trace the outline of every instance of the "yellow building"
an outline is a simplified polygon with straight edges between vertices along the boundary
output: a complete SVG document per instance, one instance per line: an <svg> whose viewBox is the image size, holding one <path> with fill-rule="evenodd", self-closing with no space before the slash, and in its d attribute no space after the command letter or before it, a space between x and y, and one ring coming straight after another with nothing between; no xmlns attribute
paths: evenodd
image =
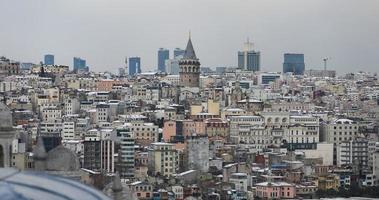
<svg viewBox="0 0 379 200"><path fill-rule="evenodd" d="M161 175L169 177L170 176L177 173L178 161L178 154L173 144L160 142L156 142L151 144L152 149L149 149L148 168L148 173L152 175Z"/></svg>
<svg viewBox="0 0 379 200"><path fill-rule="evenodd" d="M208 113L210 113L216 115L220 115L220 103L217 101L209 99L207 103Z"/></svg>
<svg viewBox="0 0 379 200"><path fill-rule="evenodd" d="M335 94L336 95L341 95L345 94L346 90L345 86L344 86L340 84L335 85L331 84L329 86L328 84L327 90L328 88L330 92Z"/></svg>
<svg viewBox="0 0 379 200"><path fill-rule="evenodd" d="M194 115L196 115L202 112L203 110L203 106L201 105L191 105L190 109L192 117Z"/></svg>
<svg viewBox="0 0 379 200"><path fill-rule="evenodd" d="M80 89L80 81L77 79L69 79L71 80L67 80L66 83L66 88L75 89Z"/></svg>
<svg viewBox="0 0 379 200"><path fill-rule="evenodd" d="M246 110L239 108L227 108L223 109L221 114L221 118L225 120L226 119L232 116L239 116L248 115L248 112Z"/></svg>
<svg viewBox="0 0 379 200"><path fill-rule="evenodd" d="M337 191L338 191L339 187L340 187L340 183L339 176L337 175L331 174L333 175L323 176L318 177L318 189L321 190L326 190L333 189Z"/></svg>

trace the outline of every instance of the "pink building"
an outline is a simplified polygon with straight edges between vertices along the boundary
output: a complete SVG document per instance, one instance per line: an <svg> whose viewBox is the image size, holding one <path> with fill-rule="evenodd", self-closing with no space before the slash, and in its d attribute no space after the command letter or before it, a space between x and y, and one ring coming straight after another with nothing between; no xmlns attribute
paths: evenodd
<svg viewBox="0 0 379 200"><path fill-rule="evenodd" d="M290 184L285 182L264 182L256 184L256 195L261 198L266 199L291 199L295 198L296 194L296 190L295 185Z"/></svg>
<svg viewBox="0 0 379 200"><path fill-rule="evenodd" d="M122 83L124 82L120 80L116 80L104 79L106 80L101 80L96 83L97 91L111 91L113 86L116 85L124 84Z"/></svg>
<svg viewBox="0 0 379 200"><path fill-rule="evenodd" d="M186 136L191 136L194 132L197 135L204 135L205 133L205 125L203 121L199 120L193 121L195 120L183 120L183 129L182 127L183 132L183 136L188 137Z"/></svg>
<svg viewBox="0 0 379 200"><path fill-rule="evenodd" d="M171 141L171 137L175 136L176 134L176 121L166 121L165 123L164 121L163 132L163 138L165 142L169 142Z"/></svg>
<svg viewBox="0 0 379 200"><path fill-rule="evenodd" d="M180 120L176 121L170 120L171 121L167 121L164 123L163 132L163 138L165 142L172 142L172 137L177 136L175 135L180 135L185 137L190 136L193 134L200 135L205 135L205 124L203 121L185 120Z"/></svg>

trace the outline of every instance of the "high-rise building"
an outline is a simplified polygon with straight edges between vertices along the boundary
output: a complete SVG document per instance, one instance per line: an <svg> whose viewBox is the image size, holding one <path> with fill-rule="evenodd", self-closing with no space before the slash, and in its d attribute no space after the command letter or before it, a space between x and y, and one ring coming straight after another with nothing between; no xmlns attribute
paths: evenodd
<svg viewBox="0 0 379 200"><path fill-rule="evenodd" d="M168 49L160 48L158 51L158 71L162 72L166 72L165 63L165 61L169 59L169 51Z"/></svg>
<svg viewBox="0 0 379 200"><path fill-rule="evenodd" d="M184 56L185 50L179 48L175 48L174 51L174 58L176 58L180 56Z"/></svg>
<svg viewBox="0 0 379 200"><path fill-rule="evenodd" d="M86 66L86 60L83 59L78 57L74 57L73 59L73 63L74 67L73 66L74 71L88 71L87 67Z"/></svg>
<svg viewBox="0 0 379 200"><path fill-rule="evenodd" d="M245 41L244 49L243 51L239 51L238 54L238 67L245 70L256 72L256 71L260 71L260 52L258 51L253 50L253 43L249 42L249 40L248 39L246 43Z"/></svg>
<svg viewBox="0 0 379 200"><path fill-rule="evenodd" d="M173 75L179 75L179 60L175 58L176 59L170 59L166 60L165 64L166 68L166 73Z"/></svg>
<svg viewBox="0 0 379 200"><path fill-rule="evenodd" d="M129 75L131 76L135 75L139 73L141 73L141 61L140 57L130 57L129 60Z"/></svg>
<svg viewBox="0 0 379 200"><path fill-rule="evenodd" d="M54 55L50 54L48 54L44 56L44 64L47 65L54 65Z"/></svg>
<svg viewBox="0 0 379 200"><path fill-rule="evenodd" d="M284 54L283 73L286 73L291 72L295 75L304 75L305 67L304 58L304 54L297 54L291 53L288 53Z"/></svg>
<svg viewBox="0 0 379 200"><path fill-rule="evenodd" d="M83 167L87 169L98 171L100 171L101 167L101 143L99 139L98 138L96 139L88 137L89 138L86 137L83 143L84 149L84 156Z"/></svg>
<svg viewBox="0 0 379 200"><path fill-rule="evenodd" d="M115 153L116 155L115 146L115 142L109 138L107 138L101 140L101 169L105 171L110 173L114 173L115 171Z"/></svg>
<svg viewBox="0 0 379 200"><path fill-rule="evenodd" d="M183 58L179 61L180 71L179 73L180 77L180 84L181 86L190 87L199 87L200 81L200 64L199 60L196 56L191 40L191 38L189 38L185 52Z"/></svg>
<svg viewBox="0 0 379 200"><path fill-rule="evenodd" d="M134 154L135 154L134 148L135 142L133 133L131 132L129 128L125 128L123 129L117 129L117 138L119 138L120 142L119 156L118 169L122 178L132 178L134 177L135 167L135 158Z"/></svg>

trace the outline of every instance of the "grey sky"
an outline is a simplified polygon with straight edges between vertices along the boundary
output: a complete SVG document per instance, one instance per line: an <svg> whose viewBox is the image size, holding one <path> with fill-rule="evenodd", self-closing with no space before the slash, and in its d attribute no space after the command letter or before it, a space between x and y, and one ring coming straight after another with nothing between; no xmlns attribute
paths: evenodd
<svg viewBox="0 0 379 200"><path fill-rule="evenodd" d="M364 70L379 72L379 0L208 0L0 0L0 54L18 60L36 62L42 60L43 55L49 53L55 54L55 63L72 66L72 57L77 56L85 58L92 70L99 71L109 70L114 71L123 64L124 56L141 56L143 71L155 69L157 62L157 48L162 47L172 49L176 47L184 48L188 38L188 31L191 30L193 43L197 54L203 66L235 66L237 62L237 51L241 49L247 37L255 43L255 49L262 52L262 71L282 71L283 53L288 52L305 53L306 68L321 68L323 56L332 56L329 66L341 72Z"/></svg>

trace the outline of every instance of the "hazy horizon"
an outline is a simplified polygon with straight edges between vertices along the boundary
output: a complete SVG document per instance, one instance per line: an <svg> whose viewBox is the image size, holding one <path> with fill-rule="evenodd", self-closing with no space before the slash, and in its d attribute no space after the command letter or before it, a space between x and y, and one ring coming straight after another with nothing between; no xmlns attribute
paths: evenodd
<svg viewBox="0 0 379 200"><path fill-rule="evenodd" d="M185 48L190 29L195 51L203 67L237 66L237 51L241 50L247 37L253 42L256 50L261 52L262 71L282 71L283 53L305 53L306 69L322 69L324 57L331 57L327 68L336 70L340 73L362 71L379 72L379 1L373 0L306 0L267 0L263 1L249 0L164 0L157 1L141 0L31 0L0 0L1 11L0 54L19 61L36 63L43 60L43 54L55 54L55 63L72 66L73 57L85 58L92 71L116 71L118 67L123 67L125 56L140 56L143 71L155 70L157 65L157 52L160 47L170 49L170 55L172 59L174 47Z"/></svg>

